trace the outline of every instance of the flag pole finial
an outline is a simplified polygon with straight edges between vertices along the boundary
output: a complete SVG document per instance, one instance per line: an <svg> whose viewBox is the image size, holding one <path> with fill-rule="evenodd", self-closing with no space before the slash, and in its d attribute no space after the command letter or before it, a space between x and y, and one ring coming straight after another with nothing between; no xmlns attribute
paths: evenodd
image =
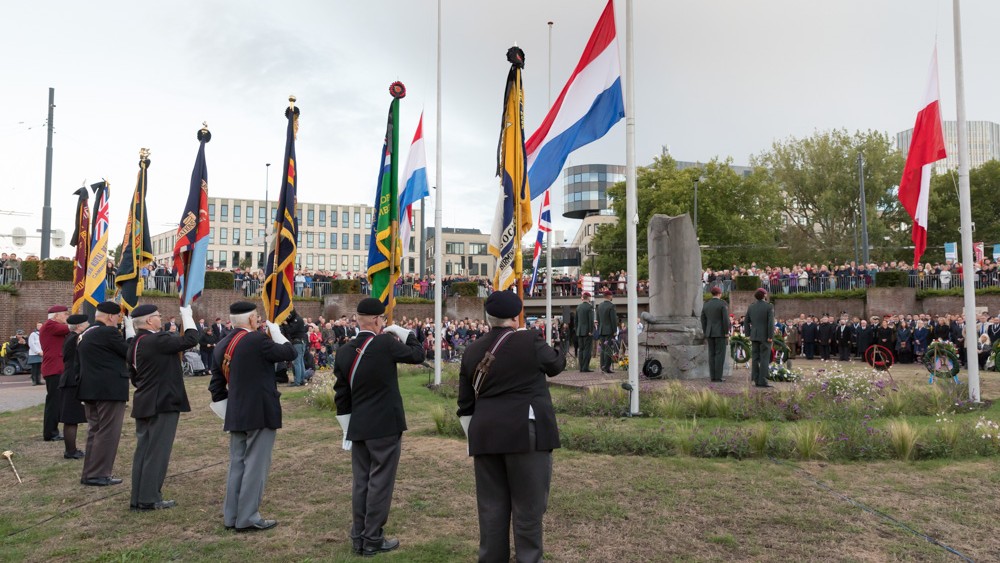
<svg viewBox="0 0 1000 563"><path fill-rule="evenodd" d="M139 154L140 156L140 160L147 160L151 154L151 150L147 148L140 148Z"/></svg>
<svg viewBox="0 0 1000 563"><path fill-rule="evenodd" d="M525 55L522 49L520 49L516 44L508 49L506 57L508 62L509 62L517 68L522 69L524 68L525 60Z"/></svg>
<svg viewBox="0 0 1000 563"><path fill-rule="evenodd" d="M208 128L207 121L203 121L201 129L197 132L197 140L206 143L210 142L211 138L211 134Z"/></svg>
<svg viewBox="0 0 1000 563"><path fill-rule="evenodd" d="M399 81L395 81L390 85L389 90L390 94L393 98L398 99L404 98L406 94L406 90L404 84Z"/></svg>

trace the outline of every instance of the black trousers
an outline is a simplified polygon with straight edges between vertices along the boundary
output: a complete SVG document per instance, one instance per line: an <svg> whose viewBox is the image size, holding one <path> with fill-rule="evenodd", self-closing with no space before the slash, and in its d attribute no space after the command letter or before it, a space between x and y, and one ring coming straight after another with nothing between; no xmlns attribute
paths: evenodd
<svg viewBox="0 0 1000 563"><path fill-rule="evenodd" d="M614 346L614 336L601 336L601 342L600 361L602 370L609 373L613 371L613 358L612 358Z"/></svg>
<svg viewBox="0 0 1000 563"><path fill-rule="evenodd" d="M353 441L352 452L353 489L352 493L353 523L350 535L353 540L362 539L364 545L374 547L380 545L383 539L383 528L388 518L401 449L401 434L361 441Z"/></svg>
<svg viewBox="0 0 1000 563"><path fill-rule="evenodd" d="M46 394L43 419L43 438L50 440L59 435L59 417L61 405L61 392L58 386L59 382L59 375L52 375L44 378L46 389Z"/></svg>
<svg viewBox="0 0 1000 563"><path fill-rule="evenodd" d="M804 342L803 344L804 352L806 359L811 360L814 358L815 352L815 342L813 341L811 342Z"/></svg>
<svg viewBox="0 0 1000 563"><path fill-rule="evenodd" d="M821 359L825 360L829 360L830 354L830 344L820 343L818 346Z"/></svg>
<svg viewBox="0 0 1000 563"><path fill-rule="evenodd" d="M727 351L726 341L727 337L707 337L706 339L708 346L708 356L710 379L713 381L721 381L723 378L725 355Z"/></svg>
<svg viewBox="0 0 1000 563"><path fill-rule="evenodd" d="M543 554L543 516L546 511L552 472L552 451L536 451L535 425L532 421L529 425L529 451L522 453L477 455L474 459L477 501L480 531L479 561L485 563L499 562L506 563L510 558L510 527L513 519L514 544L517 562L541 562Z"/></svg>
<svg viewBox="0 0 1000 563"><path fill-rule="evenodd" d="M130 505L151 504L162 501L162 486L165 479L179 419L179 412L159 413L153 417L136 419L136 450L133 458L132 471L132 488Z"/></svg>
<svg viewBox="0 0 1000 563"><path fill-rule="evenodd" d="M592 355L593 337L588 335L589 336L578 336L578 356L579 368L581 372L591 371L590 366Z"/></svg>
<svg viewBox="0 0 1000 563"><path fill-rule="evenodd" d="M755 385L763 386L768 384L767 378L771 352L771 343L764 341L751 341L751 377Z"/></svg>

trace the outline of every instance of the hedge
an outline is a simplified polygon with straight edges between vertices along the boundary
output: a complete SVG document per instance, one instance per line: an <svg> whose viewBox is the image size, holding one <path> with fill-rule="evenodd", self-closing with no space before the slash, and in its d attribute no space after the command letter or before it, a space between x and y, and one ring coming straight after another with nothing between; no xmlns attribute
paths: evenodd
<svg viewBox="0 0 1000 563"><path fill-rule="evenodd" d="M62 260L51 259L41 261L40 273L39 274L40 278L49 281L73 281L74 273L74 262L70 260Z"/></svg>
<svg viewBox="0 0 1000 563"><path fill-rule="evenodd" d="M894 287L907 287L909 284L909 271L881 271L875 273L875 287L879 288Z"/></svg>
<svg viewBox="0 0 1000 563"><path fill-rule="evenodd" d="M451 284L449 293L452 295L468 297L477 297L479 294L479 284L475 282L456 282Z"/></svg>
<svg viewBox="0 0 1000 563"><path fill-rule="evenodd" d="M231 272L215 271L207 271L205 274L205 280L204 289L219 289L234 290L234 276Z"/></svg>
<svg viewBox="0 0 1000 563"><path fill-rule="evenodd" d="M781 299L798 300L829 299L858 299L867 300L867 290L863 289L855 289L853 290L836 290L820 292L799 292L786 294L782 292L769 293L769 297L773 300Z"/></svg>
<svg viewBox="0 0 1000 563"><path fill-rule="evenodd" d="M23 281L36 281L40 279L39 274L39 270L40 262L32 260L33 261L22 261L20 265L21 275Z"/></svg>
<svg viewBox="0 0 1000 563"><path fill-rule="evenodd" d="M331 281L331 293L336 294L360 294L361 292L360 279L336 279Z"/></svg>
<svg viewBox="0 0 1000 563"><path fill-rule="evenodd" d="M744 291L754 291L761 287L761 279L756 276L738 276L734 278L734 289Z"/></svg>

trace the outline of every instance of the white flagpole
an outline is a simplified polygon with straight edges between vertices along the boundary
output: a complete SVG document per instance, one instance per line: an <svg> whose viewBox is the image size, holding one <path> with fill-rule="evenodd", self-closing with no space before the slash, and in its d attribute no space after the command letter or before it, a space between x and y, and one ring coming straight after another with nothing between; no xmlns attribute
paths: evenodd
<svg viewBox="0 0 1000 563"><path fill-rule="evenodd" d="M442 324L442 279L443 267L442 252L443 248L442 235L442 126L441 113L442 109L441 68L441 0L437 1L437 73L436 128L436 174L434 258L434 272L435 276L434 291L435 314L434 337L434 379L435 385L440 385L442 380L441 373L442 364L441 357L442 349L441 342L444 332Z"/></svg>
<svg viewBox="0 0 1000 563"><path fill-rule="evenodd" d="M625 216L627 240L627 319L628 341L628 378L632 388L630 408L631 415L639 414L638 347L638 339L637 322L638 316L637 295L637 239L636 230L638 221L635 153L634 48L634 21L633 0L626 0L626 92L625 105L626 127L626 211Z"/></svg>
<svg viewBox="0 0 1000 563"><path fill-rule="evenodd" d="M549 210L550 216L550 229L546 236L546 299L546 340L547 344L551 345L554 322L552 311L552 284L553 280L552 271L552 248L553 234L552 230L554 223L552 216L551 197ZM551 109L551 80L552 58L552 30L553 22L549 20L548 25L548 84L547 88L548 98L548 102L547 106ZM548 189L552 189L551 185Z"/></svg>
<svg viewBox="0 0 1000 563"><path fill-rule="evenodd" d="M980 386L977 356L977 344L975 304L975 272L973 244L969 168L969 152L965 108L964 77L962 51L960 5L959 0L953 0L957 126L959 158L959 196L960 208L964 296L964 308L967 357L967 368L969 380L969 399L975 402L980 402Z"/></svg>

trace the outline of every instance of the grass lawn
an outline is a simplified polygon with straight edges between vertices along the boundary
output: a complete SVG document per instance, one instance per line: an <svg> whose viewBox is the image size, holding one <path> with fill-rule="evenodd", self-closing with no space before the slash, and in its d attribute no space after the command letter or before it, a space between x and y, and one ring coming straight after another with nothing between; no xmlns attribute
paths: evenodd
<svg viewBox="0 0 1000 563"><path fill-rule="evenodd" d="M552 561L953 561L955 555L850 503L848 498L886 514L980 562L1000 558L996 519L1000 511L1000 461L995 457L954 461L842 463L596 455L558 449L545 528L546 558ZM113 487L84 487L79 484L81 462L62 459L62 445L38 441L42 407L0 415L0 448L11 450L24 483L19 486L9 466L0 468L0 561L355 561L350 548L350 454L340 449L341 433L333 414L309 406L306 390L281 389L286 426L279 432L261 514L279 521L277 529L255 534L239 534L224 530L221 513L229 444L220 422L208 409L207 377L186 380L194 412L182 415L164 495L179 502L173 510L134 514L128 510L131 460L135 445L133 420L127 417L115 471L126 483ZM387 534L401 539L402 548L381 558L402 561L475 561L478 539L472 466L464 440L436 437L430 411L437 404L453 410L455 404L426 390L426 371L401 376L410 431L406 433Z"/></svg>

